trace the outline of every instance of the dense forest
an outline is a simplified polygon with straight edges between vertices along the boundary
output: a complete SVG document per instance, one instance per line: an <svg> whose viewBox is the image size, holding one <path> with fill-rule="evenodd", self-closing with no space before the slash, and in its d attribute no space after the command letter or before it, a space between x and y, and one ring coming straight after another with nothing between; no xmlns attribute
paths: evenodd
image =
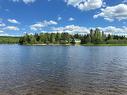
<svg viewBox="0 0 127 95"><path fill-rule="evenodd" d="M108 34L110 35L105 35L104 32L101 31L97 28L94 30L91 29L89 34L85 35L75 34L74 35L67 33L42 33L38 34L36 33L33 35L29 35L27 34L20 38L19 43L19 44L23 45L24 44L28 44L26 45L31 44L29 45L34 44L84 44L82 45L89 44L127 44L127 38L124 36L112 35Z"/></svg>
<svg viewBox="0 0 127 95"><path fill-rule="evenodd" d="M20 37L16 37L4 36L0 36L0 44L18 44L19 42Z"/></svg>

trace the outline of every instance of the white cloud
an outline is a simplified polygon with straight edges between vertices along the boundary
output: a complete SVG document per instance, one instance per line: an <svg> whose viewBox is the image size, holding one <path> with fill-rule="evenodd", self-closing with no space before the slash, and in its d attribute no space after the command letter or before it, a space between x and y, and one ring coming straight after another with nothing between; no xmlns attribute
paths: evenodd
<svg viewBox="0 0 127 95"><path fill-rule="evenodd" d="M9 34L5 33L0 33L0 36L9 36Z"/></svg>
<svg viewBox="0 0 127 95"><path fill-rule="evenodd" d="M62 20L62 17L59 16L57 19L58 21Z"/></svg>
<svg viewBox="0 0 127 95"><path fill-rule="evenodd" d="M67 25L69 26L61 27L54 27L53 26L52 31L61 33L64 32L75 34L74 33L84 34L85 32L85 34L89 33L89 29L85 27L72 25Z"/></svg>
<svg viewBox="0 0 127 95"><path fill-rule="evenodd" d="M0 36L7 36L16 37L20 37L22 35L14 35L6 33L0 33Z"/></svg>
<svg viewBox="0 0 127 95"><path fill-rule="evenodd" d="M4 23L3 24L3 20L4 19L0 18L0 27L3 27L7 25Z"/></svg>
<svg viewBox="0 0 127 95"><path fill-rule="evenodd" d="M11 0L14 2L20 2L21 1L25 3L25 4L32 3L33 3L37 0Z"/></svg>
<svg viewBox="0 0 127 95"><path fill-rule="evenodd" d="M18 31L20 30L18 27L14 26L8 26L4 28L5 30Z"/></svg>
<svg viewBox="0 0 127 95"><path fill-rule="evenodd" d="M19 23L17 20L13 19L8 19L8 22L16 24L20 24Z"/></svg>
<svg viewBox="0 0 127 95"><path fill-rule="evenodd" d="M75 19L71 17L67 20L72 21L76 20Z"/></svg>
<svg viewBox="0 0 127 95"><path fill-rule="evenodd" d="M65 1L68 5L72 5L72 6L77 8L83 11L91 10L99 8L103 6L103 0L65 0Z"/></svg>
<svg viewBox="0 0 127 95"><path fill-rule="evenodd" d="M5 31L1 30L0 29L0 33L3 33Z"/></svg>
<svg viewBox="0 0 127 95"><path fill-rule="evenodd" d="M108 26L106 27L99 27L99 29L103 31L107 34L120 35L127 35L127 27L124 26L122 27Z"/></svg>
<svg viewBox="0 0 127 95"><path fill-rule="evenodd" d="M40 30L45 27L52 25L57 25L58 23L57 22L52 20L48 21L44 20L44 21L36 23L30 26L30 29L36 31L36 30Z"/></svg>
<svg viewBox="0 0 127 95"><path fill-rule="evenodd" d="M119 5L108 7L107 7L103 9L101 9L101 13L100 13L96 15L94 15L94 18L103 17L105 18L103 19L110 21L114 21L115 19L120 20L122 20L127 19L127 5L125 4L119 4Z"/></svg>
<svg viewBox="0 0 127 95"><path fill-rule="evenodd" d="M3 23L0 23L0 27L2 27L7 26Z"/></svg>
<svg viewBox="0 0 127 95"><path fill-rule="evenodd" d="M53 27L50 32L56 33L59 32L59 33L66 32L72 34L77 34L75 33L82 34L89 34L90 33L90 29L95 29L95 27L89 27L89 28L81 26L69 25L68 26L62 27ZM122 35L123 35L127 36L127 27L123 26L123 27L107 26L108 27L98 27L102 32L103 30L105 34Z"/></svg>

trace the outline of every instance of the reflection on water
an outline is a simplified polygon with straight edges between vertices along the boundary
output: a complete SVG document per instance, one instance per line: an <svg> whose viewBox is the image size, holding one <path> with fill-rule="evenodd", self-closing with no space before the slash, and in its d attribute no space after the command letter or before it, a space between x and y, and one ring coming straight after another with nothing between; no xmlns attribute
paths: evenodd
<svg viewBox="0 0 127 95"><path fill-rule="evenodd" d="M73 46L30 46L8 45L0 45L0 95L127 95L127 47L93 47Z"/></svg>

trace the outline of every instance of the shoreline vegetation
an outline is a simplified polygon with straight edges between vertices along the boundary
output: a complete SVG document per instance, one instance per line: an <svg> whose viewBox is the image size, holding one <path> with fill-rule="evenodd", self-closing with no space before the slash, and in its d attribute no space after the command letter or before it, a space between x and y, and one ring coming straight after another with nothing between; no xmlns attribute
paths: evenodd
<svg viewBox="0 0 127 95"><path fill-rule="evenodd" d="M2 36L0 36L0 44L17 44L21 45L36 46L44 46L48 45L53 46L51 45L58 46L62 45L67 46L75 45L80 46L127 46L127 38L125 36L111 35L110 34L106 35L103 31L101 31L97 28L94 30L91 29L89 34L84 35L82 34L77 34L61 33L41 33L39 34L35 33L34 35L28 34L23 35L25 36L18 37Z"/></svg>
<svg viewBox="0 0 127 95"><path fill-rule="evenodd" d="M0 36L0 44L18 44L19 43L20 37L16 37L6 36Z"/></svg>
<svg viewBox="0 0 127 95"><path fill-rule="evenodd" d="M127 46L127 44L25 44L28 46Z"/></svg>
<svg viewBox="0 0 127 95"><path fill-rule="evenodd" d="M20 38L19 43L21 45L73 45L90 46L127 46L127 38L125 36L111 35L110 34L106 35L103 31L100 31L97 27L95 30L91 29L89 33L90 34L70 34L65 32L63 33L42 33L38 34L36 33L33 35L26 34Z"/></svg>

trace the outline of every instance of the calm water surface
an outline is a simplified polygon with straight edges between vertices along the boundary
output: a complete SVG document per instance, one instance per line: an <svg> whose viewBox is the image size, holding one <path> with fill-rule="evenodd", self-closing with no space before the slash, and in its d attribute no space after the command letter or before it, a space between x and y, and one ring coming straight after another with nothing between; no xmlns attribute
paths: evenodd
<svg viewBox="0 0 127 95"><path fill-rule="evenodd" d="M98 47L70 46L29 46L9 45L0 45L0 95L127 95L127 47L119 47L121 46L115 47Z"/></svg>

